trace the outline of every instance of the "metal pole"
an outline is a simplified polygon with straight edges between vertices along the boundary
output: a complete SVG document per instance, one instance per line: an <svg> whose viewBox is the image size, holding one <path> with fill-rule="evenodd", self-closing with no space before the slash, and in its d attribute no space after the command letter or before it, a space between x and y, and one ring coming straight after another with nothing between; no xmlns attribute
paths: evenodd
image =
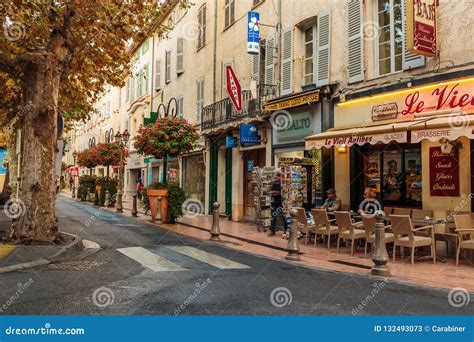
<svg viewBox="0 0 474 342"><path fill-rule="evenodd" d="M158 210L157 211L157 219L159 223L163 223L161 211L162 211L162 196L158 196L157 201L158 204L157 205ZM153 222L154 222L153 218L152 221Z"/></svg>
<svg viewBox="0 0 474 342"><path fill-rule="evenodd" d="M162 180L164 184L165 183L167 182L167 167L168 169L167 165L168 163L167 159L168 155L166 153L163 159L163 176Z"/></svg>
<svg viewBox="0 0 474 342"><path fill-rule="evenodd" d="M137 217L138 210L137 209L137 194L134 194L133 197L132 207L132 211L131 213L133 217Z"/></svg>
<svg viewBox="0 0 474 342"><path fill-rule="evenodd" d="M297 212L295 208L290 211L291 220L290 235L288 243L287 248L288 253L285 259L293 261L300 261L299 251L298 232Z"/></svg>
<svg viewBox="0 0 474 342"><path fill-rule="evenodd" d="M374 263L374 265L371 270L371 275L384 276L390 276L390 268L386 265L388 261L388 254L386 249L385 238L385 225L384 221L385 215L384 211L378 210L375 214L376 219L375 232L375 238L374 251L372 259Z"/></svg>
<svg viewBox="0 0 474 342"><path fill-rule="evenodd" d="M75 183L73 183L72 190L72 198L73 198L77 197L75 195Z"/></svg>
<svg viewBox="0 0 474 342"><path fill-rule="evenodd" d="M218 202L214 202L213 205L213 221L212 226L210 232L211 236L210 240L216 241L220 241L220 230L219 223L220 225L219 218L219 211L220 205Z"/></svg>
<svg viewBox="0 0 474 342"><path fill-rule="evenodd" d="M116 212L123 212L122 197L123 193L122 192L123 183L122 180L122 167L120 167L119 170L119 179L117 199L117 207Z"/></svg>

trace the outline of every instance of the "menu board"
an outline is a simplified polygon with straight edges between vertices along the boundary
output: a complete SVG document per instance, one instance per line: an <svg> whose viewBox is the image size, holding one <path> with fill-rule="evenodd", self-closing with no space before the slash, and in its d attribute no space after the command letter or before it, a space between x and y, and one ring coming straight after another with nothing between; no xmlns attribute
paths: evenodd
<svg viewBox="0 0 474 342"><path fill-rule="evenodd" d="M459 159L458 152L453 153L448 155L441 153L441 147L430 147L430 192L431 196L442 196L457 197L460 195L459 182Z"/></svg>

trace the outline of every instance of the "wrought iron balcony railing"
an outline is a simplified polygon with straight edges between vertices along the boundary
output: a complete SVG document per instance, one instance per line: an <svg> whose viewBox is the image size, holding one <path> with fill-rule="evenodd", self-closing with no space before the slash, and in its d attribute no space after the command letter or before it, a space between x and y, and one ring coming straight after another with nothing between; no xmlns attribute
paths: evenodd
<svg viewBox="0 0 474 342"><path fill-rule="evenodd" d="M201 130L207 130L212 129L233 122L237 122L243 118L254 117L265 114L263 107L264 103L276 97L277 95L277 87L273 85L267 85L261 84L257 86L257 96L253 98L251 90L242 90L242 110L237 112L230 98L227 98L207 106L202 109L201 118Z"/></svg>

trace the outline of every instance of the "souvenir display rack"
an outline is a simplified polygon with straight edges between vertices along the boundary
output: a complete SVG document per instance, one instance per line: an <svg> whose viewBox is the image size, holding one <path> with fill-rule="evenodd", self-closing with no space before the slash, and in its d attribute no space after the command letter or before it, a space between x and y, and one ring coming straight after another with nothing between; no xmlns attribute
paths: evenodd
<svg viewBox="0 0 474 342"><path fill-rule="evenodd" d="M258 230L267 230L271 225L271 221L272 183L274 179L276 169L273 167L268 167L266 166L262 168L255 166L252 172L252 181L254 188L254 201Z"/></svg>
<svg viewBox="0 0 474 342"><path fill-rule="evenodd" d="M283 209L285 213L289 213L292 208L300 207L304 207L307 202L307 172L306 168L302 166L289 165L281 167L282 175L282 184L281 188L282 196Z"/></svg>

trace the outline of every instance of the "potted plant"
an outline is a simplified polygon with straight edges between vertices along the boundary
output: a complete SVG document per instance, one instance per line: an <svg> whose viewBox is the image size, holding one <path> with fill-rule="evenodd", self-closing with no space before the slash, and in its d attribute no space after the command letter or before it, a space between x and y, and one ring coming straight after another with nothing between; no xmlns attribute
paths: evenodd
<svg viewBox="0 0 474 342"><path fill-rule="evenodd" d="M95 189L97 178L94 176L84 175L80 177L79 178L79 185L77 197L79 199L82 201L86 201L88 197L88 193L89 195Z"/></svg>
<svg viewBox="0 0 474 342"><path fill-rule="evenodd" d="M108 207L112 207L115 205L116 199L118 180L113 178L107 177L101 177L97 179L97 183L101 189L100 196L98 192L95 201L97 205L101 206L105 205L107 200L106 195L107 191L109 194L107 205Z"/></svg>
<svg viewBox="0 0 474 342"><path fill-rule="evenodd" d="M162 195L162 204L161 217L164 223L175 223L175 220L182 215L182 206L186 198L185 195L184 190L180 188L178 184L170 182L166 184L156 182L146 187L146 190L143 194L141 202L146 212L150 211L152 216L152 222L155 219L158 211L158 197Z"/></svg>

